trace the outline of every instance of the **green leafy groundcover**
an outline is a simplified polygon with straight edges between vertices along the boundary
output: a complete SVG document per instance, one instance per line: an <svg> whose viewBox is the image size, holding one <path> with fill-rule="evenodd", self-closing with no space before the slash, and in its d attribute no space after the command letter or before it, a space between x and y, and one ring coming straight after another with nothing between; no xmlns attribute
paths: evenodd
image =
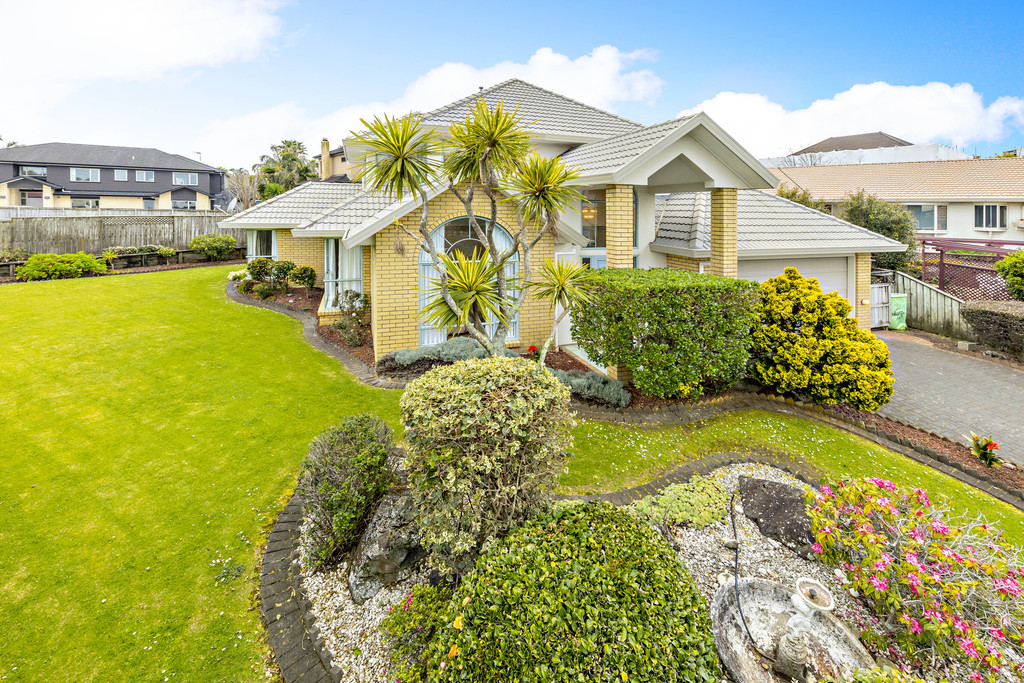
<svg viewBox="0 0 1024 683"><path fill-rule="evenodd" d="M568 504L518 530L479 558L475 570L466 576L455 593L429 651L428 680L436 682L462 681L505 683L599 681L701 682L718 680L720 673L707 610L689 575L667 543L658 534L632 514L605 503Z"/></svg>
<svg viewBox="0 0 1024 683"><path fill-rule="evenodd" d="M572 315L572 337L594 362L607 366L625 366L632 371L634 384L645 394L654 396L696 398L707 387L715 388L730 384L742 377L747 360L750 329L756 324L757 284L747 281L664 268L643 270L627 269L602 269L594 272L595 286L591 302L580 315Z"/></svg>

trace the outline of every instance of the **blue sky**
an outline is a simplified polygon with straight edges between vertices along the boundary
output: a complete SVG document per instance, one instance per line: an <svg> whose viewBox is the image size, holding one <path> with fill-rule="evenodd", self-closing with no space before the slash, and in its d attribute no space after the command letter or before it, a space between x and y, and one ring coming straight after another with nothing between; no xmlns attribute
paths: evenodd
<svg viewBox="0 0 1024 683"><path fill-rule="evenodd" d="M250 166L275 140L296 137L315 148L323 136L337 143L362 116L429 109L509 77L519 77L649 124L701 107L759 157L785 153L829 136L882 129L915 142L941 142L984 155L1024 145L1024 68L1015 3L892 2L884 3L601 3L351 3L262 0L106 0L93 4L56 0L43 4L0 0L0 10L22 29L5 36L9 54L33 54L48 45L36 69L25 69L0 92L0 137L25 143L62 141L153 146L227 166Z"/></svg>

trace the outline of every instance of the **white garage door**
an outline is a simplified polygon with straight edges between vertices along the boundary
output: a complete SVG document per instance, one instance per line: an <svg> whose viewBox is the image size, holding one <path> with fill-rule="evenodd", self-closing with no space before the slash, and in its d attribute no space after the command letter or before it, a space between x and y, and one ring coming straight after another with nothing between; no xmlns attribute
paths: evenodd
<svg viewBox="0 0 1024 683"><path fill-rule="evenodd" d="M848 257L829 257L827 258L790 259L744 260L738 262L738 274L740 278L754 280L760 282L782 273L786 267L794 267L806 278L814 277L818 279L823 291L828 292L835 291L849 299L848 288Z"/></svg>

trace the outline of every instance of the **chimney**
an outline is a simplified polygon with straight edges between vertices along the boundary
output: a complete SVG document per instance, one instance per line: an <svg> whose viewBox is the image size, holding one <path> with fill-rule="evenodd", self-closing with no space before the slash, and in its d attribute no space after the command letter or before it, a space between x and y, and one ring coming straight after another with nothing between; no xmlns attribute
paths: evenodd
<svg viewBox="0 0 1024 683"><path fill-rule="evenodd" d="M321 144L320 173L320 179L325 180L331 176L331 167L330 146L327 138L323 138Z"/></svg>

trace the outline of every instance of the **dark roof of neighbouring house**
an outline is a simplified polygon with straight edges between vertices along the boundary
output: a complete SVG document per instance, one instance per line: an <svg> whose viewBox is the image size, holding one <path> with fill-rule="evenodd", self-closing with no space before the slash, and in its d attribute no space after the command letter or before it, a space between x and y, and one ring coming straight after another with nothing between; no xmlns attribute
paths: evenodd
<svg viewBox="0 0 1024 683"><path fill-rule="evenodd" d="M875 132L833 137L828 138L796 152L792 155L829 152L844 150L854 150L909 146L914 144L880 131Z"/></svg>
<svg viewBox="0 0 1024 683"><path fill-rule="evenodd" d="M333 149L329 150L329 155L332 157L340 155L344 156L345 152L344 146L338 146ZM315 159L320 159L322 155L318 154L310 158Z"/></svg>
<svg viewBox="0 0 1024 683"><path fill-rule="evenodd" d="M31 145L24 145L0 149L0 162L44 165L48 164L117 167L222 173L219 169L180 155L167 153L157 149L72 143L53 142Z"/></svg>
<svg viewBox="0 0 1024 683"><path fill-rule="evenodd" d="M905 245L830 215L760 190L739 190L737 194L737 226L739 255L777 252L794 253L810 250L831 250L851 253L862 252L905 251ZM658 197L655 205L656 238L651 247L658 251L667 246L669 252L681 251L710 252L711 208L711 192L676 193Z"/></svg>
<svg viewBox="0 0 1024 683"><path fill-rule="evenodd" d="M477 99L482 98L490 107L504 101L510 110L518 106L518 114L525 128L534 133L542 134L592 137L596 139L612 136L642 128L641 124L517 79L511 79L496 85L479 91L452 103L424 114L424 122L430 124L445 125L466 119L472 106Z"/></svg>

